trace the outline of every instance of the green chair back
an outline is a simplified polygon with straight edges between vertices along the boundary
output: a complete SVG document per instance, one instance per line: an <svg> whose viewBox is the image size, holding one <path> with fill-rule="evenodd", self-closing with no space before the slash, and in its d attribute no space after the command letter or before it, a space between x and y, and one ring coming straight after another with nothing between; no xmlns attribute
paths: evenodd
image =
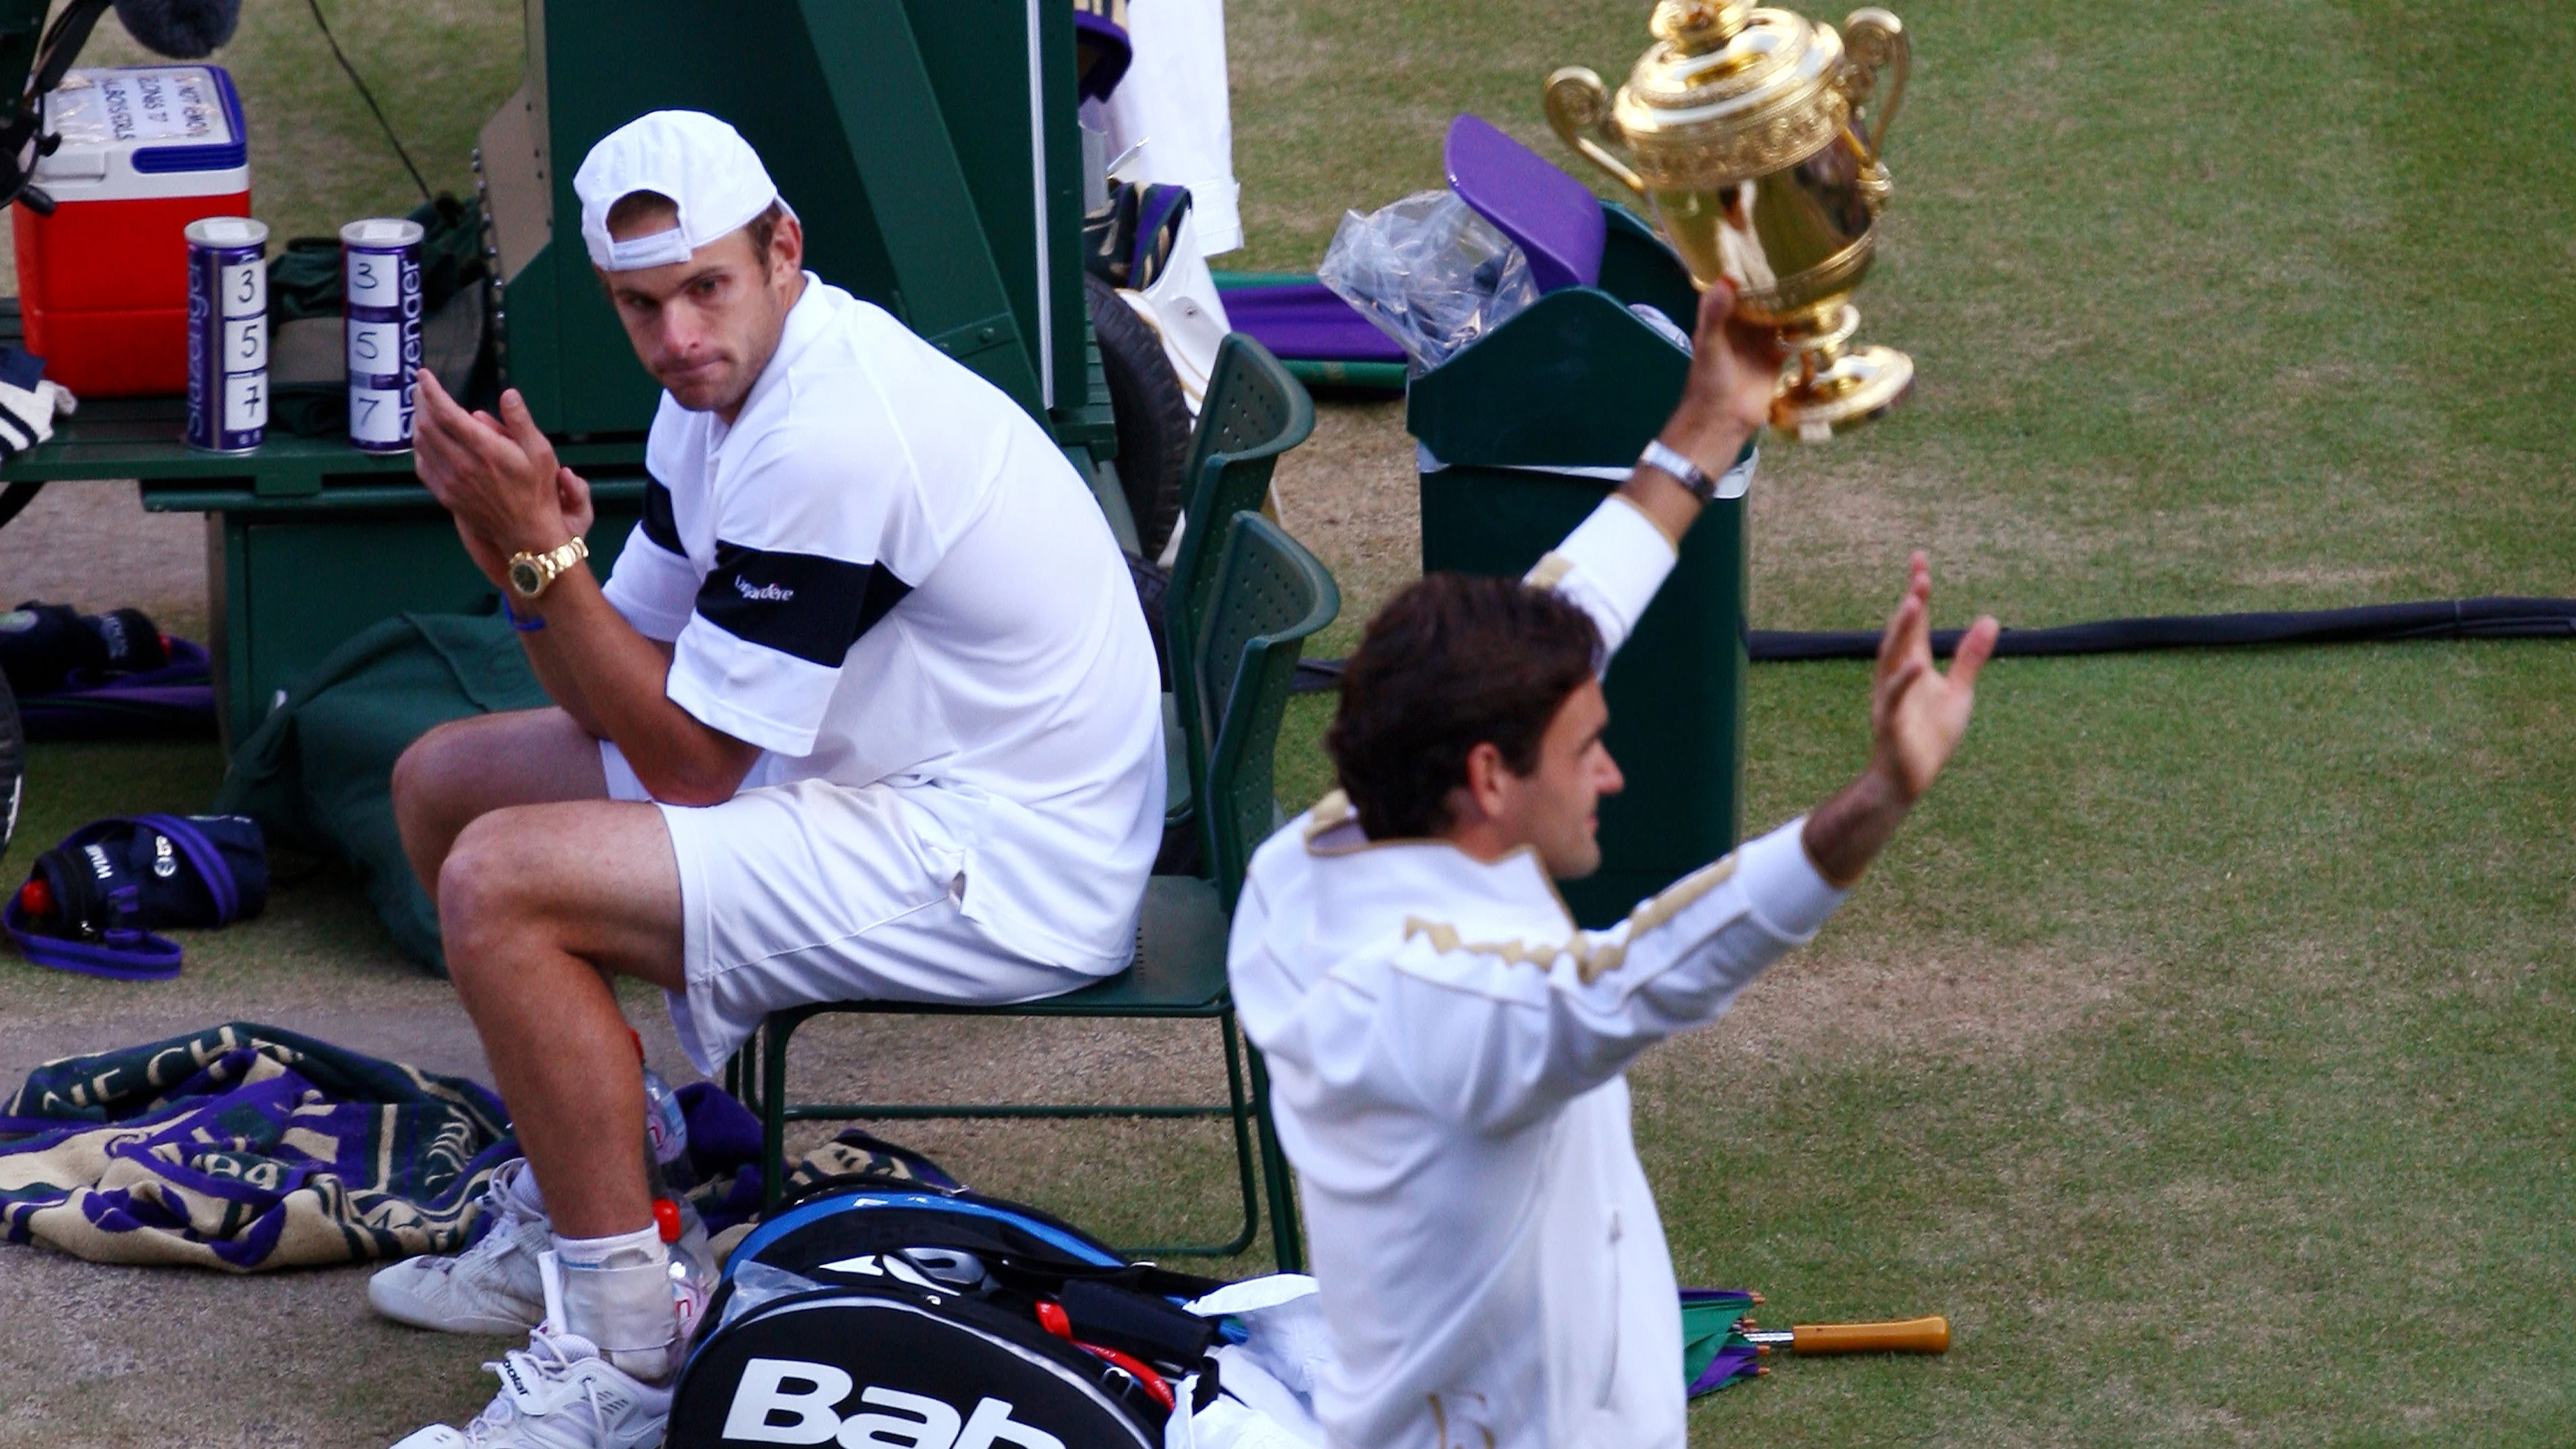
<svg viewBox="0 0 2576 1449"><path fill-rule="evenodd" d="M726 1084L762 1118L768 1204L774 1209L786 1187L785 1133L790 1122L874 1119L1169 1117L1226 1116L1232 1123L1243 1215L1241 1231L1228 1242L1135 1248L1129 1256L1237 1254L1254 1241L1264 1183L1271 1215L1273 1252L1281 1272L1303 1271L1303 1251L1289 1169L1269 1117L1268 1082L1259 1054L1240 1041L1226 984L1227 917L1241 890L1251 853L1277 823L1273 755L1303 642L1332 621L1339 609L1338 589L1324 566L1279 527L1248 508L1229 515L1197 514L1219 546L1209 551L1210 607L1190 656L1196 675L1211 683L1185 696L1192 725L1214 741L1204 767L1209 786L1198 815L1208 875L1153 877L1144 898L1136 964L1113 978L1062 996L997 1007L877 1000L808 1003L768 1013L756 1045L737 1055ZM841 1013L1215 1019L1225 1053L1230 1098L1226 1104L997 1103L948 1105L790 1102L787 1095L787 1046L800 1025L815 1016Z"/></svg>
<svg viewBox="0 0 2576 1449"><path fill-rule="evenodd" d="M1303 642L1335 619L1340 603L1337 586L1325 567L1281 528L1247 509L1231 515L1213 574L1213 607L1193 648L1203 737L1210 739L1199 813L1208 871L1223 906L1231 912L1254 848L1271 833L1277 822L1273 754Z"/></svg>
<svg viewBox="0 0 2576 1449"><path fill-rule="evenodd" d="M1224 523L1243 511L1258 510L1268 493L1277 458L1312 434L1315 414L1311 397L1275 356L1250 336L1237 332L1222 342L1194 435L1187 470L1186 524L1166 595L1165 630L1174 692L1185 733L1191 801L1207 799L1206 763L1210 737L1205 728L1217 714L1199 707L1201 641L1217 591L1218 562L1229 533Z"/></svg>

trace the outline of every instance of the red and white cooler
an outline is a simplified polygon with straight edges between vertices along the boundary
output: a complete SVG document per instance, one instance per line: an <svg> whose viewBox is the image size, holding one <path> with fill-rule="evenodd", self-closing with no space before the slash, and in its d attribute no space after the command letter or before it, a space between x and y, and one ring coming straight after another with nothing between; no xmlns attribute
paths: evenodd
<svg viewBox="0 0 2576 1449"><path fill-rule="evenodd" d="M185 226L205 216L250 214L246 131L237 93L223 68L203 65L158 66L74 69L46 101L45 130L61 139L58 148L37 163L32 180L57 202L52 216L41 216L21 202L12 209L15 255L27 350L47 359L47 376L85 397L183 393L187 388Z"/></svg>

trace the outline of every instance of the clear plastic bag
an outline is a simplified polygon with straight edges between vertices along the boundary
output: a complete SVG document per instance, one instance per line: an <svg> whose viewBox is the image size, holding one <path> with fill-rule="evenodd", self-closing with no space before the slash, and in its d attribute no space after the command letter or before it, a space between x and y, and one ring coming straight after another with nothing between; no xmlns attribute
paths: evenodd
<svg viewBox="0 0 2576 1449"><path fill-rule="evenodd" d="M1367 215L1347 212L1318 272L1319 280L1404 348L1416 373L1435 368L1538 299L1539 291L1522 252L1453 193L1445 190L1416 193Z"/></svg>
<svg viewBox="0 0 2576 1449"><path fill-rule="evenodd" d="M763 1304L797 1293L818 1289L827 1286L798 1274L753 1260L739 1265L733 1275L734 1290L714 1331L720 1331Z"/></svg>

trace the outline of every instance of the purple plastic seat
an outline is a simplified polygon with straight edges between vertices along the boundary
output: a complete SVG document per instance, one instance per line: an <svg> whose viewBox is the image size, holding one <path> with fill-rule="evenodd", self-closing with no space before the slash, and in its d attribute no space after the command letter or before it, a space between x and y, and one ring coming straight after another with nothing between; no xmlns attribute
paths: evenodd
<svg viewBox="0 0 2576 1449"><path fill-rule="evenodd" d="M1479 117L1463 113L1455 118L1446 138L1444 161L1451 190L1523 250L1541 293L1568 287L1597 285L1608 230L1601 203L1583 183Z"/></svg>

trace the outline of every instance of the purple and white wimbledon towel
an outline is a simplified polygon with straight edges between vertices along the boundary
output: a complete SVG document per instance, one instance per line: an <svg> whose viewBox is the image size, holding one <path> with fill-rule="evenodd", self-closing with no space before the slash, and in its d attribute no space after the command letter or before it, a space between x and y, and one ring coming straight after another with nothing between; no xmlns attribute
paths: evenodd
<svg viewBox="0 0 2576 1449"><path fill-rule="evenodd" d="M466 1079L434 1075L256 1023L232 1023L142 1046L48 1063L34 1070L0 1115L0 1229L11 1243L38 1242L91 1261L181 1265L245 1272L458 1251L477 1228L477 1200L492 1171L517 1153L502 1104L488 1088Z"/></svg>

